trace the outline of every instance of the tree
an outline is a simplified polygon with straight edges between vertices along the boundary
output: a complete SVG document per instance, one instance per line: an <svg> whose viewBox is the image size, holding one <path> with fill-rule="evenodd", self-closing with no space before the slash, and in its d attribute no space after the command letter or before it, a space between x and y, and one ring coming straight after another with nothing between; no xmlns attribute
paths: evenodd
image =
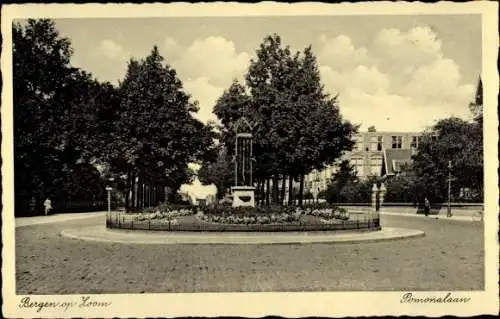
<svg viewBox="0 0 500 319"><path fill-rule="evenodd" d="M227 149L223 146L220 151L216 162L205 162L198 171L197 175L201 183L204 185L214 184L217 189L217 199L219 200L223 198L226 193L234 183L234 174L233 165L227 153Z"/></svg>
<svg viewBox="0 0 500 319"><path fill-rule="evenodd" d="M39 202L49 195L56 203L67 200L72 189L85 186L68 182L76 167L95 151L96 132L100 131L95 113L96 103L92 98L100 88L100 84L93 80L91 75L69 65L72 52L70 40L60 36L53 21L44 19L40 20L29 19L24 25L18 23L13 25L14 129L15 200L16 214L26 214L28 204L32 198Z"/></svg>
<svg viewBox="0 0 500 319"><path fill-rule="evenodd" d="M337 96L331 97L324 92L324 88L321 82L318 65L311 47L306 47L300 60L299 72L294 77L292 95L294 119L295 125L291 128L295 130L296 144L294 151L293 167L300 179L299 204L301 203L304 175L315 169L320 170L333 163L346 151L351 150L354 144L352 139L358 128L349 122L343 120L340 114Z"/></svg>
<svg viewBox="0 0 500 319"><path fill-rule="evenodd" d="M197 104L190 101L190 97L183 89L182 83L178 78L174 69L164 62L155 45L152 50L150 55L140 61L130 60L125 78L120 85L120 115L116 127L118 138L112 157L127 176L128 184L127 190L138 188L140 193L147 189L156 188L161 181L162 186L167 186L174 192L178 190L182 184L192 181L194 174L188 167L188 163L200 163L213 157L213 128L206 125L194 118L192 114L198 111ZM131 197L130 200L135 209L145 206L144 199Z"/></svg>
<svg viewBox="0 0 500 319"><path fill-rule="evenodd" d="M448 167L450 160L452 165L452 197L458 197L461 188L472 188L482 194L483 190L483 158L482 127L476 123L470 123L458 118L451 117L438 122L432 130L427 134L419 145L418 153L414 157L412 167L418 179L416 186L416 191L420 197L425 196L430 197L434 202L447 200L448 176Z"/></svg>
<svg viewBox="0 0 500 319"><path fill-rule="evenodd" d="M269 189L269 181L273 179L273 185L277 185L278 179L288 177L291 186L292 179L300 180L299 205L302 201L304 175L315 169L320 169L334 162L343 152L353 147L352 136L356 130L356 126L342 120L339 112L337 99L326 94L321 84L318 65L310 47L293 55L288 47L283 47L279 35L272 35L265 38L257 51L256 59L252 60L246 78L251 97L250 110L254 120L257 124L255 131L256 144L255 155L257 164L255 174L259 180L266 180Z"/></svg>
<svg viewBox="0 0 500 319"><path fill-rule="evenodd" d="M244 116L249 117L251 116L249 108L251 103L250 97L246 92L246 88L237 81L235 80L231 85L218 99L214 107L213 112L218 118L221 124L219 127L220 135L220 141L225 148L224 152L225 156L232 156L234 153L234 146L235 138L234 125L238 120Z"/></svg>
<svg viewBox="0 0 500 319"><path fill-rule="evenodd" d="M385 196L385 202L410 202L415 204L419 202L419 198L418 194L422 192L418 188L418 180L414 172L409 168L405 168L407 169L403 169L402 173L396 176L389 178L386 182L386 186L387 192Z"/></svg>
<svg viewBox="0 0 500 319"><path fill-rule="evenodd" d="M344 160L339 164L337 172L333 175L331 180L327 187L326 194L326 200L330 203L341 202L341 191L350 183L352 183L358 180L354 167L350 164L348 160Z"/></svg>

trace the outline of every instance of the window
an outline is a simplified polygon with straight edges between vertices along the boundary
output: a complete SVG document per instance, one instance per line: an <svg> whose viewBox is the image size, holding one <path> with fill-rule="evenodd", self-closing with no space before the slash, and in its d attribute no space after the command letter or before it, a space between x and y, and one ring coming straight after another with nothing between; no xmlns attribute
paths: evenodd
<svg viewBox="0 0 500 319"><path fill-rule="evenodd" d="M383 145L383 137L381 136L372 136L371 139L371 151L382 151Z"/></svg>
<svg viewBox="0 0 500 319"><path fill-rule="evenodd" d="M383 145L383 138L382 136L378 136L377 139L378 139L377 144L377 151L382 151Z"/></svg>
<svg viewBox="0 0 500 319"><path fill-rule="evenodd" d="M418 136L412 136L411 143L410 147L416 149L417 149L420 141L420 138L422 137Z"/></svg>
<svg viewBox="0 0 500 319"><path fill-rule="evenodd" d="M379 176L381 175L382 165L383 159L379 157L374 157L370 159L370 172L372 176Z"/></svg>
<svg viewBox="0 0 500 319"><path fill-rule="evenodd" d="M395 149L401 149L402 147L402 136L392 136L392 148Z"/></svg>
<svg viewBox="0 0 500 319"><path fill-rule="evenodd" d="M355 144L353 148L354 151L359 151L363 150L363 138L360 136L358 136L354 138L354 140Z"/></svg>
<svg viewBox="0 0 500 319"><path fill-rule="evenodd" d="M350 161L350 163L358 176L363 176L363 169L364 163L363 158L352 158Z"/></svg>

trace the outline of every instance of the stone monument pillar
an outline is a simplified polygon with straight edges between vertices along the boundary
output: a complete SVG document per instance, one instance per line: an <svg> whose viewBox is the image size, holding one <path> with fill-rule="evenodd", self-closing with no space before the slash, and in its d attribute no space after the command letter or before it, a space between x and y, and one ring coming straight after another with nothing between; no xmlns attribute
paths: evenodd
<svg viewBox="0 0 500 319"><path fill-rule="evenodd" d="M387 190L383 182L380 187L380 196L379 207L382 207L384 200L385 195Z"/></svg>
<svg viewBox="0 0 500 319"><path fill-rule="evenodd" d="M252 150L253 144L253 137L251 133L252 127L246 119L242 118L236 123L235 130L236 135L235 142L235 154L234 158L235 170L235 185L231 188L233 197L232 205L233 207L246 206L255 207L255 188L253 185L252 175L253 169L253 154Z"/></svg>

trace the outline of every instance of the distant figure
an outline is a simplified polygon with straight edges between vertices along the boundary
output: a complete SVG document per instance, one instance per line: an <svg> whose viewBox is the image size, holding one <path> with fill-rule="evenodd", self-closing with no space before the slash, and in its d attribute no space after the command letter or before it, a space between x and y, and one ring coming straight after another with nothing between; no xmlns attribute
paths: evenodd
<svg viewBox="0 0 500 319"><path fill-rule="evenodd" d="M431 208L430 202L427 197L425 197L424 202L424 212L426 216L428 216L430 212L430 206Z"/></svg>
<svg viewBox="0 0 500 319"><path fill-rule="evenodd" d="M44 203L45 209L45 215L47 216L50 210L52 210L52 203L50 199L48 198L47 198Z"/></svg>

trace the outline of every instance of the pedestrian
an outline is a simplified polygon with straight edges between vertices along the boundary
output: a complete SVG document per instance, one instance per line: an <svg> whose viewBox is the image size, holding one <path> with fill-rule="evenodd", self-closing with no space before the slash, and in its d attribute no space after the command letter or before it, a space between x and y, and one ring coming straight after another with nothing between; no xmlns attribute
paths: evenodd
<svg viewBox="0 0 500 319"><path fill-rule="evenodd" d="M47 198L44 203L45 209L45 215L47 216L50 210L51 211L52 209L52 203L50 199L48 198Z"/></svg>
<svg viewBox="0 0 500 319"><path fill-rule="evenodd" d="M430 202L427 197L425 197L424 202L424 210L425 216L428 216L430 212L430 206L431 208Z"/></svg>

